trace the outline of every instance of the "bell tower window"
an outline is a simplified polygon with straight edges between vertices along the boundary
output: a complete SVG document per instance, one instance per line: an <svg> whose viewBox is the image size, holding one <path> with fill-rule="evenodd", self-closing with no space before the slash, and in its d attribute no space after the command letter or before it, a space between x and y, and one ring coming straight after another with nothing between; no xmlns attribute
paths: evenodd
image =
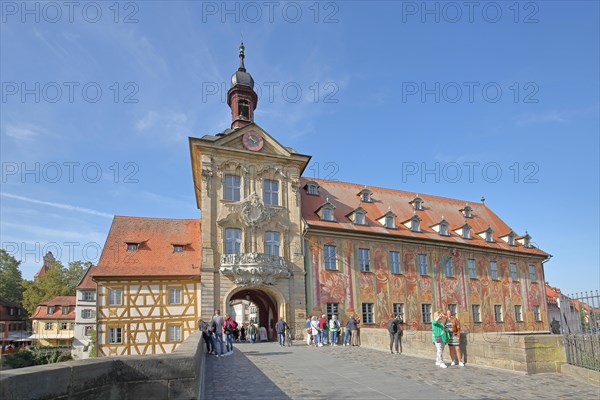
<svg viewBox="0 0 600 400"><path fill-rule="evenodd" d="M249 112L250 108L249 103L247 100L239 100L238 105L238 112L239 116L244 118L246 119L250 119Z"/></svg>

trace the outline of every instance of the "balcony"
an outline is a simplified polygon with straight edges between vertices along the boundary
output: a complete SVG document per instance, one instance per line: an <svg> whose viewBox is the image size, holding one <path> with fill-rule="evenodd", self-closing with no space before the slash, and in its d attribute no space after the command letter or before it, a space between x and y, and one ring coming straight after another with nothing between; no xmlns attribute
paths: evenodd
<svg viewBox="0 0 600 400"><path fill-rule="evenodd" d="M280 278L289 278L292 274L287 262L283 257L260 253L246 253L242 254L226 254L221 257L221 263L220 270L221 274L230 278L239 286L254 286L273 285Z"/></svg>

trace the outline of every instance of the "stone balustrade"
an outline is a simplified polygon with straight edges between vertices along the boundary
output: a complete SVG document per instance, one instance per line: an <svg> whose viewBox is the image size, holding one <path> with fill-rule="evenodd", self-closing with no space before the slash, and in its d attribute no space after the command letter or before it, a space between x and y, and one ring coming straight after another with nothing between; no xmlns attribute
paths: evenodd
<svg viewBox="0 0 600 400"><path fill-rule="evenodd" d="M288 278L292 275L287 262L283 257L260 253L244 253L242 254L226 254L221 257L221 263L220 270L221 274L229 277L239 286L250 286L273 285L278 278Z"/></svg>
<svg viewBox="0 0 600 400"><path fill-rule="evenodd" d="M158 355L106 357L66 362L2 371L0 378L0 399L10 400L45 399L154 399L197 399L199 394L201 375L205 354L201 345L202 334L196 330L173 353Z"/></svg>

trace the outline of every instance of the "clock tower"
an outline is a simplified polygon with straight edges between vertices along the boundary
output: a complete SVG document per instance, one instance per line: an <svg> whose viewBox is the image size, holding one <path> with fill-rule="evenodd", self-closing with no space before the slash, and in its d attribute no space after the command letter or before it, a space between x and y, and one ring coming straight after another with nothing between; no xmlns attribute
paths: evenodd
<svg viewBox="0 0 600 400"><path fill-rule="evenodd" d="M258 95L253 91L254 81L252 77L246 70L244 63L245 54L244 53L245 48L243 42L240 42L239 53L240 65L238 69L231 77L231 86L227 95L227 101L232 113L232 121L231 128L236 129L246 126L254 121L253 114L258 102Z"/></svg>
<svg viewBox="0 0 600 400"><path fill-rule="evenodd" d="M253 304L257 311L255 321L258 325L267 329L269 338L275 338L274 324L280 318L301 331L306 319L306 292L304 262L304 244L302 233L300 178L311 157L280 143L254 121L254 113L259 96L253 91L254 81L244 66L244 46L242 42L239 54L240 66L232 76L227 99L232 115L232 125L222 132L189 139L192 168L197 206L201 211L201 317L208 320L218 308L223 314L232 312L240 304Z"/></svg>

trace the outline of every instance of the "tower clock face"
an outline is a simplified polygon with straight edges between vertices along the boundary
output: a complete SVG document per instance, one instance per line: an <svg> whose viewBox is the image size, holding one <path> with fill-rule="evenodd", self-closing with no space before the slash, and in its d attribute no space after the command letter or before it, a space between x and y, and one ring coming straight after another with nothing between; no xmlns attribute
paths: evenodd
<svg viewBox="0 0 600 400"><path fill-rule="evenodd" d="M258 151L262 149L264 144L264 141L261 135L255 131L251 130L247 132L242 136L242 142L244 146L247 150L254 151Z"/></svg>

